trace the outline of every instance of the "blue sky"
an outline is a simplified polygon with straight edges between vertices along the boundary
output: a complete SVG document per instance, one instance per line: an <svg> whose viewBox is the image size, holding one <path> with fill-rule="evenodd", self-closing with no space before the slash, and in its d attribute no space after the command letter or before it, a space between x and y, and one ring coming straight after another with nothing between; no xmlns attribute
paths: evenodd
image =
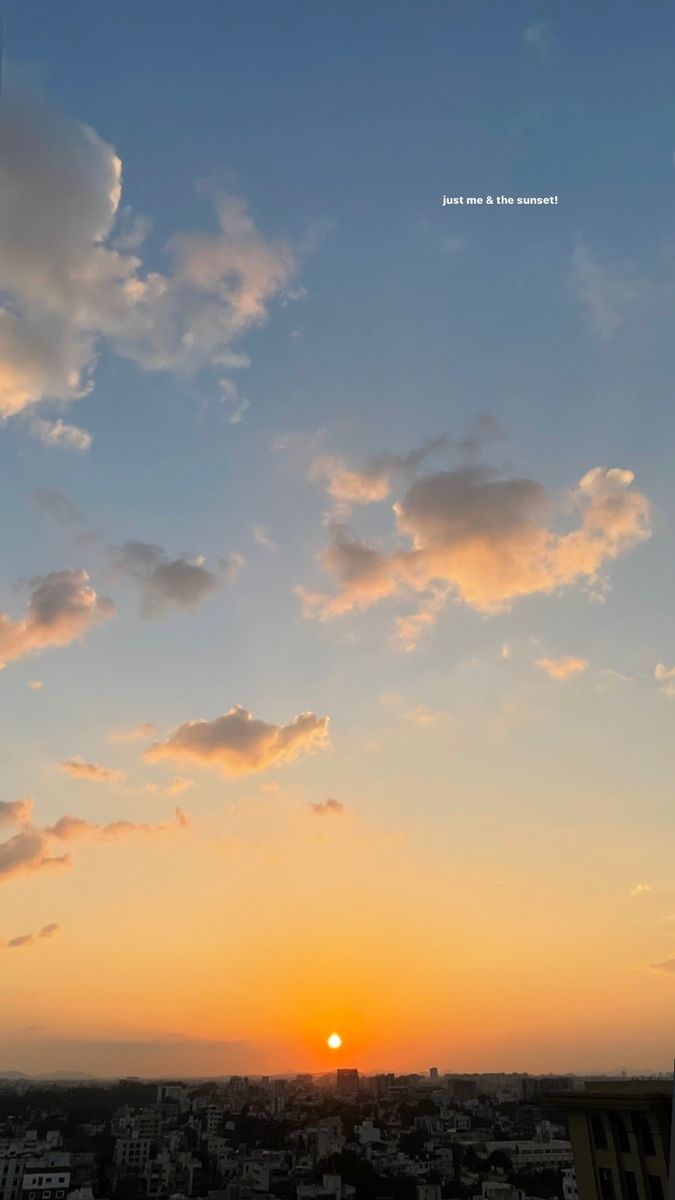
<svg viewBox="0 0 675 1200"><path fill-rule="evenodd" d="M6 77L11 95L40 96L43 109L96 130L102 171L115 150L122 162L122 207L147 218L141 272L170 272L175 234L215 233L214 199L225 192L246 198L260 254L291 254L295 267L264 293L263 314L230 343L251 362L236 370L205 359L198 370L143 365L137 345L120 353L122 333L97 332L92 394L78 400L45 393L0 427L0 504L7 515L0 609L17 621L34 577L86 568L99 595L114 597L117 615L62 645L23 655L4 669L7 801L31 794L45 830L66 811L97 822L170 820L174 794L144 797L141 788L191 776L181 800L191 821L193 882L211 841L232 837L249 853L279 837L290 864L303 855L290 814L336 796L376 854L379 838L406 838L411 904L416 864L429 856L439 920L455 921L484 877L513 905L514 955L525 982L529 915L518 899L527 879L547 896L531 930L538 935L569 886L576 905L600 921L604 948L589 990L601 1000L604 979L626 978L625 1047L594 1018L579 1026L584 1061L665 1063L675 944L672 861L672 700L654 668L673 665L672 297L675 283L672 10L625 4L455 2L451 3L90 3L25 1L7 6ZM390 503L402 503L416 473L387 474L386 504L332 506L324 459L364 475L378 455L405 456L436 436L448 442L419 460L416 478L488 461L499 479L536 480L550 497L545 529L577 528L580 480L594 467L630 470L629 490L649 501L648 526L634 514L626 538L604 550L597 568L485 603L469 601L452 574L447 602L411 654L395 641L395 618L412 607L398 591L330 621L305 620L296 589L348 596L353 577L332 581L317 559L331 543L331 519L392 560L406 544ZM187 721L218 718L236 704L279 727L301 712L331 717L331 747L259 772L153 763L138 744L110 742L111 733L151 722L165 741ZM129 540L163 548L167 561L204 555L209 571L228 555L237 568L199 603L168 603L152 620L140 615L138 574L119 567L114 550ZM60 970L66 971L93 934L76 901L95 882L80 850L71 872L11 880L37 922L68 912L71 932ZM442 208L444 195L559 195L555 208ZM33 416L73 422L93 438L86 451L45 444ZM565 1066L558 1000L572 980L558 976L550 1026L540 1030L545 1065ZM57 765L77 757L127 774L120 788L76 780ZM121 1030L112 1018L94 1031L99 1039L155 1034L131 1013ZM80 515L67 522L34 499L37 488L68 497ZM285 1024L274 1062L310 1054L298 1030ZM457 445L489 413L492 432L471 459ZM4 304L39 304L20 280L0 280ZM514 1032L491 1015L496 1060L506 1063ZM26 1061L68 1066L66 1049L25 1047ZM213 1029L205 1015L198 1036L239 1037L242 1017ZM281 806L272 817L263 784L269 769ZM378 1042L368 1061L385 1065L399 1051ZM471 957L466 976L477 995L487 979ZM118 885L130 912L141 894L134 881ZM364 866L341 842L346 879ZM447 871L463 879L461 897L442 891ZM645 1045L639 1009L642 995L654 1032ZM491 954L488 898L479 943ZM399 1061L414 1063L419 1045L403 1041ZM236 403L219 392L222 373L237 387ZM570 657L569 679L548 668ZM427 968L447 980L431 949ZM432 1049L445 1050L441 1018ZM19 931L12 913L0 939ZM645 896L651 917L633 916ZM593 961L582 943L578 970Z"/></svg>

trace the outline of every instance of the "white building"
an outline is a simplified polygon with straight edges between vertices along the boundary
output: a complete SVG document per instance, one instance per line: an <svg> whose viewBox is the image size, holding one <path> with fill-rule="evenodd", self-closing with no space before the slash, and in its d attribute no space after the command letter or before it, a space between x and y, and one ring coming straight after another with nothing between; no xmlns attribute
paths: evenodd
<svg viewBox="0 0 675 1200"><path fill-rule="evenodd" d="M23 1174L21 1195L23 1200L64 1200L67 1194L70 1183L70 1169L67 1155L53 1155L39 1161L31 1160L26 1163ZM54 1159L61 1159L66 1161L54 1162Z"/></svg>
<svg viewBox="0 0 675 1200"><path fill-rule="evenodd" d="M576 1173L574 1167L570 1167L563 1170L563 1192L564 1200L579 1200L579 1194Z"/></svg>

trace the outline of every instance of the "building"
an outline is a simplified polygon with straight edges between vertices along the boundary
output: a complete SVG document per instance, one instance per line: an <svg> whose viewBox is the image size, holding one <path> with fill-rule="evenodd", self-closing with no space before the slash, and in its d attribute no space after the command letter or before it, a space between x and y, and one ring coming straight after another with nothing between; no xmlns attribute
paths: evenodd
<svg viewBox="0 0 675 1200"><path fill-rule="evenodd" d="M567 1114L572 1145L579 1200L665 1200L674 1198L671 1166L673 1109L671 1081L665 1080L623 1080L619 1081L587 1083L585 1091L557 1095L555 1099L563 1105Z"/></svg>
<svg viewBox="0 0 675 1200"><path fill-rule="evenodd" d="M26 1164L23 1175L21 1196L23 1200L65 1200L70 1184L70 1172L67 1155L55 1155L36 1161L31 1161Z"/></svg>
<svg viewBox="0 0 675 1200"><path fill-rule="evenodd" d="M20 1195L25 1163L25 1158L15 1153L10 1153L0 1158L0 1200L18 1200Z"/></svg>
<svg viewBox="0 0 675 1200"><path fill-rule="evenodd" d="M359 1089L359 1072L355 1069L350 1069L342 1068L337 1070L337 1082L336 1087L338 1096L346 1100L353 1100L358 1097Z"/></svg>
<svg viewBox="0 0 675 1200"><path fill-rule="evenodd" d="M144 1172L150 1159L152 1144L150 1139L137 1137L121 1137L116 1140L114 1150L114 1162L121 1175L134 1174L140 1174ZM29 1200L33 1200L32 1196Z"/></svg>

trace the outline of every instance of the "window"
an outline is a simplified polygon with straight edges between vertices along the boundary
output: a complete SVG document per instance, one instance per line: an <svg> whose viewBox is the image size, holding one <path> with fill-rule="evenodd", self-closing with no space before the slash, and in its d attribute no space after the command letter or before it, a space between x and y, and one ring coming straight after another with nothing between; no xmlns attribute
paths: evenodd
<svg viewBox="0 0 675 1200"><path fill-rule="evenodd" d="M606 1131L603 1119L598 1113L591 1116L591 1125L593 1140L596 1149L602 1150L606 1150L608 1146Z"/></svg>
<svg viewBox="0 0 675 1200"><path fill-rule="evenodd" d="M662 1181L660 1176L651 1174L648 1176L649 1188L649 1192L650 1200L663 1200L664 1197Z"/></svg>
<svg viewBox="0 0 675 1200"><path fill-rule="evenodd" d="M599 1173L600 1191L602 1200L615 1200L615 1192L613 1178L611 1169L607 1168L599 1168Z"/></svg>
<svg viewBox="0 0 675 1200"><path fill-rule="evenodd" d="M625 1182L626 1186L627 1200L639 1200L639 1195L636 1176L634 1172L630 1171L625 1171Z"/></svg>
<svg viewBox="0 0 675 1200"><path fill-rule="evenodd" d="M625 1154L630 1153L630 1142L626 1125L621 1115L616 1113L611 1115L611 1126L616 1147L620 1153Z"/></svg>

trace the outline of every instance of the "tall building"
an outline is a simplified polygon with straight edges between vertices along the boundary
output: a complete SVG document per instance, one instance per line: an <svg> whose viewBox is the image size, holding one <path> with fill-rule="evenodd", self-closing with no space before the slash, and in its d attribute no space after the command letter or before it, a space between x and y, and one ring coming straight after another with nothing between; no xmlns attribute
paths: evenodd
<svg viewBox="0 0 675 1200"><path fill-rule="evenodd" d="M357 1069L350 1069L342 1068L337 1070L337 1095L346 1100L353 1100L358 1097L359 1089L359 1073Z"/></svg>
<svg viewBox="0 0 675 1200"><path fill-rule="evenodd" d="M624 1080L608 1082L587 1083L585 1091L556 1094L555 1099L567 1112L579 1196L579 1200L675 1200L671 1156L672 1152L673 1088L671 1081L647 1080Z"/></svg>

